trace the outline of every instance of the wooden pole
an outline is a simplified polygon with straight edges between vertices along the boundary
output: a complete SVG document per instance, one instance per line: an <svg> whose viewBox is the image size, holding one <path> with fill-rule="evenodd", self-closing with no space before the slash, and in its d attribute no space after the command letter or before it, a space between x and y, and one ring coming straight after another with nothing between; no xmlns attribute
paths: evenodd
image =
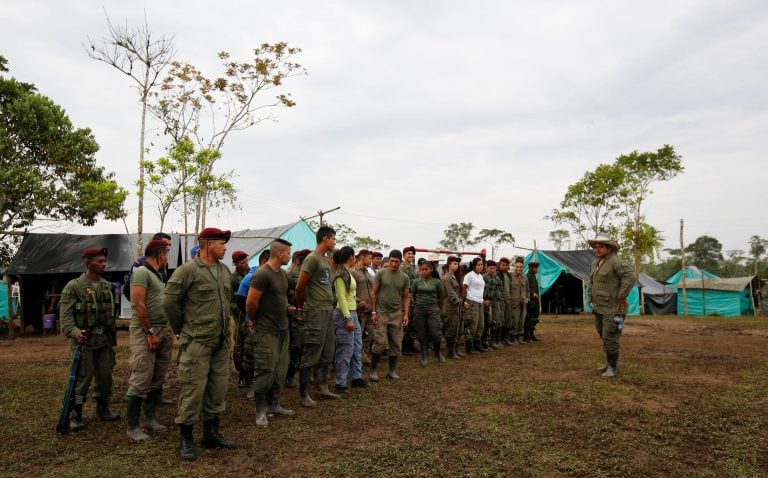
<svg viewBox="0 0 768 478"><path fill-rule="evenodd" d="M537 293L539 294L538 303L538 312L540 316L542 312L542 301L540 283L540 277L537 269L536 277L538 289L539 289ZM533 259L534 262L539 262L538 257L537 242L538 241L534 240L534 244Z"/></svg>
<svg viewBox="0 0 768 478"><path fill-rule="evenodd" d="M757 317L757 309L755 301L755 296L753 287L752 283L756 276L755 276L749 281L750 296L753 309L753 316Z"/></svg>
<svg viewBox="0 0 768 478"><path fill-rule="evenodd" d="M684 316L688 315L687 293L686 288L686 261L685 257L684 236L684 222L682 218L680 221L680 239L681 261L681 269L682 289L682 293L684 309Z"/></svg>
<svg viewBox="0 0 768 478"><path fill-rule="evenodd" d="M5 281L7 288L8 314L8 338L12 340L15 339L15 334L13 317L12 310L12 287L11 283L10 276L6 274L5 277Z"/></svg>

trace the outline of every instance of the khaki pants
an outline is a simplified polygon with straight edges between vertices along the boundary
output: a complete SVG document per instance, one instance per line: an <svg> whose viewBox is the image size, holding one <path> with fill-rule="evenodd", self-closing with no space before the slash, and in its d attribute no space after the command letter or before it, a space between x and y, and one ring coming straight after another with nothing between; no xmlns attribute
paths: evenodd
<svg viewBox="0 0 768 478"><path fill-rule="evenodd" d="M458 323L459 319L459 310L460 305L446 306L444 311L443 334L446 338L454 340L458 337L462 335L461 331L459 329L460 324Z"/></svg>
<svg viewBox="0 0 768 478"><path fill-rule="evenodd" d="M483 332L484 318L483 303L466 300L470 307L464 311L464 320L465 340L480 340Z"/></svg>
<svg viewBox="0 0 768 478"><path fill-rule="evenodd" d="M388 314L378 314L378 324L375 325L372 351L376 354L382 354L387 350L390 357L396 357L400 355L401 351L403 336L403 312L399 312Z"/></svg>
<svg viewBox="0 0 768 478"><path fill-rule="evenodd" d="M595 324L598 335L601 337L603 343L603 347L606 354L619 354L620 350L620 341L621 331L617 329L617 325L613 320L613 316L608 316L599 314L595 314Z"/></svg>
<svg viewBox="0 0 768 478"><path fill-rule="evenodd" d="M265 332L253 332L254 346L253 358L254 370L252 389L256 396L262 395L277 394L286 377L289 360L289 335L287 331L280 335L276 335Z"/></svg>
<svg viewBox="0 0 768 478"><path fill-rule="evenodd" d="M512 319L513 326L512 329L515 335L522 336L524 333L524 327L526 312L526 305L522 303L512 304L511 310L513 318Z"/></svg>
<svg viewBox="0 0 768 478"><path fill-rule="evenodd" d="M192 341L181 345L178 372L180 390L178 414L175 420L177 424L193 424L199 420L201 412L203 421L218 417L225 409L225 398L228 388L230 372L230 353L228 341L224 341L217 347L203 344L199 342Z"/></svg>
<svg viewBox="0 0 768 478"><path fill-rule="evenodd" d="M95 379L94 393L93 395L95 399L102 398L110 398L113 380L112 374L115 363L115 356L111 343L94 349L90 349L86 348L81 355L78 372L78 380L75 391L76 398L75 399L76 403L83 403L86 397L92 381Z"/></svg>
<svg viewBox="0 0 768 478"><path fill-rule="evenodd" d="M333 320L333 309L326 310L304 310L304 329L303 352L301 363L301 368L313 367L317 366L322 367L328 367L333 363L335 351L335 336Z"/></svg>
<svg viewBox="0 0 768 478"><path fill-rule="evenodd" d="M128 395L145 398L150 392L161 389L170 365L173 346L173 334L169 327L163 327L157 337L160 341L160 348L155 352L150 351L146 335L141 328L130 328L129 335L131 358L131 371L128 383Z"/></svg>

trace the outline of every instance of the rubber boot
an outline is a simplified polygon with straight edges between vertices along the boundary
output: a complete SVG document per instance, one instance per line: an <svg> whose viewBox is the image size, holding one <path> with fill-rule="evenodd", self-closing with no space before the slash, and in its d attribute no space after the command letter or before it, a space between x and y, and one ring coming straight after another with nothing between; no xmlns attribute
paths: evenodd
<svg viewBox="0 0 768 478"><path fill-rule="evenodd" d="M267 412L276 416L282 417L291 416L296 413L292 410L283 408L280 404L279 397L279 389L275 390L271 390L267 397Z"/></svg>
<svg viewBox="0 0 768 478"><path fill-rule="evenodd" d="M438 363L444 363L446 362L446 358L441 354L441 342L438 341L433 344L433 347L435 354Z"/></svg>
<svg viewBox="0 0 768 478"><path fill-rule="evenodd" d="M239 384L239 388L244 389L250 389L253 379L253 373L254 373L253 369L249 369L242 366L240 372Z"/></svg>
<svg viewBox="0 0 768 478"><path fill-rule="evenodd" d="M136 396L128 396L127 411L127 434L131 441L136 442L140 442L149 439L149 435L143 432L139 424L139 415L141 411L144 400L140 397Z"/></svg>
<svg viewBox="0 0 768 478"><path fill-rule="evenodd" d="M267 403L266 398L263 394L259 394L255 396L256 408L257 412L255 424L259 427L268 427L269 425L267 414Z"/></svg>
<svg viewBox="0 0 768 478"><path fill-rule="evenodd" d="M421 349L421 365L424 366L428 365L428 351L426 347L427 346L422 346Z"/></svg>
<svg viewBox="0 0 768 478"><path fill-rule="evenodd" d="M163 388L161 387L158 392L158 396L157 403L160 405L173 405L177 403L177 401L170 399L165 398L163 392Z"/></svg>
<svg viewBox="0 0 768 478"><path fill-rule="evenodd" d="M155 410L160 398L161 390L156 390L149 393L147 397L143 402L142 409L143 413L140 421L140 425L152 433L158 433L168 431L167 427L158 423L155 418Z"/></svg>
<svg viewBox="0 0 768 478"><path fill-rule="evenodd" d="M477 350L481 353L484 353L488 351L488 350L484 345L482 342L482 340L475 340L474 342L474 346L476 350Z"/></svg>
<svg viewBox="0 0 768 478"><path fill-rule="evenodd" d="M370 380L373 382L377 382L379 379L377 371L377 367L380 359L380 354L372 353L371 358Z"/></svg>
<svg viewBox="0 0 768 478"><path fill-rule="evenodd" d="M618 373L617 363L618 361L618 353L612 353L607 355L608 367L602 375L603 377L607 378L611 378L615 377Z"/></svg>
<svg viewBox="0 0 768 478"><path fill-rule="evenodd" d="M318 394L318 398L326 400L332 400L340 398L340 396L331 392L328 385L328 367L318 367L317 369L316 382Z"/></svg>
<svg viewBox="0 0 768 478"><path fill-rule="evenodd" d="M466 352L468 355L475 354L479 354L479 350L478 352L474 347L474 342L471 340L466 340Z"/></svg>
<svg viewBox="0 0 768 478"><path fill-rule="evenodd" d="M399 357L395 356L389 356L388 359L388 378L395 380L401 379L400 378L396 371L397 363Z"/></svg>
<svg viewBox="0 0 768 478"><path fill-rule="evenodd" d="M312 369L307 367L300 369L300 402L302 406L307 407L314 407L318 404L310 397L309 392L310 378L312 374Z"/></svg>
<svg viewBox="0 0 768 478"><path fill-rule="evenodd" d="M82 411L83 409L83 403L73 405L72 411L70 413L70 432L77 432L85 429L85 425L83 421Z"/></svg>
<svg viewBox="0 0 768 478"><path fill-rule="evenodd" d="M116 421L120 419L120 416L110 411L108 406L109 398L105 397L100 398L96 399L97 403L97 417L103 421Z"/></svg>
<svg viewBox="0 0 768 478"><path fill-rule="evenodd" d="M503 343L502 345L500 337L501 333L501 331L499 328L495 328L492 333L493 341L493 347L497 349L499 349L503 348Z"/></svg>
<svg viewBox="0 0 768 478"><path fill-rule="evenodd" d="M194 443L193 434L193 429L194 425L179 424L180 438L180 445L179 456L185 460L197 460L197 455Z"/></svg>
<svg viewBox="0 0 768 478"><path fill-rule="evenodd" d="M463 353L461 349L461 345L458 339L454 339L454 347L455 353L459 358L463 358L467 355Z"/></svg>
<svg viewBox="0 0 768 478"><path fill-rule="evenodd" d="M459 359L460 357L457 353L457 345L455 340L453 339L446 339L447 347L448 359Z"/></svg>
<svg viewBox="0 0 768 478"><path fill-rule="evenodd" d="M535 327L532 327L530 331L530 337L532 341L539 341L542 340L535 336Z"/></svg>
<svg viewBox="0 0 768 478"><path fill-rule="evenodd" d="M298 382L296 382L295 377L296 368L292 365L289 365L288 370L286 375L285 384L284 383L285 388L294 388L298 387Z"/></svg>
<svg viewBox="0 0 768 478"><path fill-rule="evenodd" d="M219 418L217 417L203 421L203 434L201 444L204 448L215 448L234 449L236 446L235 442L224 438L219 433Z"/></svg>
<svg viewBox="0 0 768 478"><path fill-rule="evenodd" d="M527 343L524 339L523 335L519 335L521 336L518 336L518 341L520 345L525 345Z"/></svg>
<svg viewBox="0 0 768 478"><path fill-rule="evenodd" d="M503 342L507 345L512 345L513 343L509 336L509 328L507 327L502 327L501 336Z"/></svg>

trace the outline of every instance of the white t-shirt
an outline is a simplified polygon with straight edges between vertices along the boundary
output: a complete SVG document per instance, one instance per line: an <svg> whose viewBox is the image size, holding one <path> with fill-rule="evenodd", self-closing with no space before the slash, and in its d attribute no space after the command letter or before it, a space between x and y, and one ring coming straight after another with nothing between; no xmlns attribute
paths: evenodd
<svg viewBox="0 0 768 478"><path fill-rule="evenodd" d="M483 303L483 295L485 286L485 282L482 275L473 271L466 274L462 283L468 286L466 297L469 300L480 303Z"/></svg>

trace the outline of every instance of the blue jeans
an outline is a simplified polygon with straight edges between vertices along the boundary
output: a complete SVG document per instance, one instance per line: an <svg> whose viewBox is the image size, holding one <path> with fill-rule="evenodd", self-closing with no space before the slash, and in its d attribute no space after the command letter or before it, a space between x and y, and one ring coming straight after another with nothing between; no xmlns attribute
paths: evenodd
<svg viewBox="0 0 768 478"><path fill-rule="evenodd" d="M356 311L351 311L350 315L355 325L354 331L349 331L346 327L346 321L340 310L337 307L333 312L334 325L336 341L335 362L335 385L346 387L348 376L353 380L362 378L362 332Z"/></svg>

